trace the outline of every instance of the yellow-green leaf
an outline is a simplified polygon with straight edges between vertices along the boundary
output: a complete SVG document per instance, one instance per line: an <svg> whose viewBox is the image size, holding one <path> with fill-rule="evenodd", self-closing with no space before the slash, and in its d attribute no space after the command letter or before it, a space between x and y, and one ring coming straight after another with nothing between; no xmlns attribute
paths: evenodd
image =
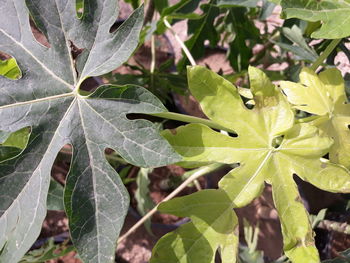
<svg viewBox="0 0 350 263"><path fill-rule="evenodd" d="M13 58L9 58L11 59L3 60L5 61L0 60L0 75L4 76L10 79L18 79L20 78L22 74L19 68L15 59Z"/></svg>
<svg viewBox="0 0 350 263"><path fill-rule="evenodd" d="M170 213L182 217L190 217L192 221L183 225L175 231L168 234L161 238L153 249L151 263L182 263L193 262L210 263L214 262L216 251L221 250L222 263L232 263L236 262L238 239L238 220L233 210L233 205L230 199L223 190L205 190L183 197L177 198L161 204L159 208L161 212Z"/></svg>
<svg viewBox="0 0 350 263"><path fill-rule="evenodd" d="M300 83L296 83L285 81L280 83L282 89L287 95L289 101L293 104L295 108L320 116L313 120L312 124L316 126L323 132L332 138L335 141L329 153L331 162L339 163L349 168L350 166L350 131L348 125L350 125L350 106L347 102L344 85L344 81L340 72L336 69L328 69L322 72L318 75L308 68L304 68L300 74Z"/></svg>
<svg viewBox="0 0 350 263"><path fill-rule="evenodd" d="M218 75L203 67L196 66L188 69L189 83L190 90L199 102L206 115L213 121L230 130L236 131L238 137L232 137L213 130L201 124L191 124L178 128L174 134L169 132L165 134L166 139L171 143L177 152L183 156L183 163L195 164L222 163L240 163L239 167L232 170L219 182L219 188L225 192L235 207L242 207L250 202L259 195L264 187L265 182L272 185L274 201L280 218L284 240L284 251L292 262L319 262L318 252L314 244L312 228L310 224L308 214L302 203L296 184L293 179L294 174L322 189L334 192L350 192L350 174L346 168L321 159L329 150L333 143L332 139L311 124L294 124L294 114L291 106L280 90L271 83L263 72L255 68L249 68L249 76L255 105L252 110L246 108L235 86L234 86Z"/></svg>

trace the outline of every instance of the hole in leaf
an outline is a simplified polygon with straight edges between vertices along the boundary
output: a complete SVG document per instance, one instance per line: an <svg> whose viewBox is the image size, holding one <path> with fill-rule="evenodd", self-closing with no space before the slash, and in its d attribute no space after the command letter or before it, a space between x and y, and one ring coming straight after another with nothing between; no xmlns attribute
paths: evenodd
<svg viewBox="0 0 350 263"><path fill-rule="evenodd" d="M215 253L215 263L222 263L222 261L221 256L219 251L218 249Z"/></svg>
<svg viewBox="0 0 350 263"><path fill-rule="evenodd" d="M235 133L229 132L228 133L227 131L228 135L229 136L235 138L239 136Z"/></svg>
<svg viewBox="0 0 350 263"><path fill-rule="evenodd" d="M33 18L29 18L30 25L32 33L37 42L48 48L51 46L48 40L46 35L40 29L40 25L35 23L32 19ZM39 21L36 22L39 23Z"/></svg>
<svg viewBox="0 0 350 263"><path fill-rule="evenodd" d="M283 135L281 136L275 137L272 141L272 147L277 148L280 146L283 140L284 136Z"/></svg>
<svg viewBox="0 0 350 263"><path fill-rule="evenodd" d="M67 144L62 147L55 160L52 169L51 174L54 179L62 185L64 185L70 166L72 158L72 146L69 144Z"/></svg>
<svg viewBox="0 0 350 263"><path fill-rule="evenodd" d="M25 127L21 129L11 133L2 131L0 131L0 141L1 145L0 152L0 160L5 160L13 158L19 155L26 147L28 143L31 132L31 128L29 127Z"/></svg>
<svg viewBox="0 0 350 263"><path fill-rule="evenodd" d="M346 126L349 128L347 129L350 129L350 125Z"/></svg>
<svg viewBox="0 0 350 263"><path fill-rule="evenodd" d="M0 60L6 60L10 58L11 58L11 56L5 53L0 51Z"/></svg>
<svg viewBox="0 0 350 263"><path fill-rule="evenodd" d="M329 153L328 153L323 156L322 157L322 158L330 160L329 159Z"/></svg>
<svg viewBox="0 0 350 263"><path fill-rule="evenodd" d="M134 113L130 113L126 115L127 119L132 120L140 119L147 120L154 122L160 122L164 119L158 117L152 116L146 114Z"/></svg>
<svg viewBox="0 0 350 263"><path fill-rule="evenodd" d="M110 33L114 33L123 23L125 20L121 19L118 19L111 27L109 31Z"/></svg>
<svg viewBox="0 0 350 263"><path fill-rule="evenodd" d="M45 221L50 221L50 219L55 218L54 222L50 223L54 229L62 227L63 226L55 225L56 221L57 223L57 218L66 218L66 215L64 211L64 200L63 202L64 187L68 173L70 168L70 164L72 163L72 146L69 144L67 144L62 147L60 151L56 157L53 165L51 171L51 175L52 177L50 183L49 193L47 197L47 203L48 213Z"/></svg>
<svg viewBox="0 0 350 263"><path fill-rule="evenodd" d="M0 76L3 76L7 78L12 79L14 80L19 79L22 77L22 73L17 63L16 59L5 53L1 52L0 53Z"/></svg>
<svg viewBox="0 0 350 263"><path fill-rule="evenodd" d="M90 77L86 79L85 79L80 86L80 89L84 91L89 92L89 93L95 91L100 85L104 84L101 79L100 79L97 77Z"/></svg>
<svg viewBox="0 0 350 263"><path fill-rule="evenodd" d="M74 44L71 40L69 40L69 44L71 52L72 57L75 61L76 59L84 50L85 49L79 48L75 45Z"/></svg>
<svg viewBox="0 0 350 263"><path fill-rule="evenodd" d="M84 0L76 0L76 14L79 19L83 19L82 18L84 14Z"/></svg>
<svg viewBox="0 0 350 263"><path fill-rule="evenodd" d="M105 151L105 155L106 159L111 166L117 171L124 184L125 184L129 183L135 179L130 178L135 176L132 175L136 175L134 173L138 170L134 170L132 165L128 164L117 152L110 148L106 148Z"/></svg>

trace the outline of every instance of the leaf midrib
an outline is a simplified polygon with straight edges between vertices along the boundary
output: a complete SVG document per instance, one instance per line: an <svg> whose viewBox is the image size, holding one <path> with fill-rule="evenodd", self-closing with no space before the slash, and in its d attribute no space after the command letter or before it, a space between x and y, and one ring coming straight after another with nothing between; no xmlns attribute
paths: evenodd
<svg viewBox="0 0 350 263"><path fill-rule="evenodd" d="M80 85L85 78L89 76L90 72L89 74L84 74L86 66L87 65L89 65L91 58L92 51L93 51L96 45L97 36L99 32L100 27L100 23L98 23L98 24L95 35L93 44L91 46L90 51L83 68L81 72L81 76L79 82L78 81L79 85L78 83L79 87ZM104 0L103 5L101 11L101 17L103 13L104 12L106 0L105 2Z"/></svg>
<svg viewBox="0 0 350 263"><path fill-rule="evenodd" d="M8 104L6 105L0 106L0 110L2 110L8 108L14 107L21 106L29 104L38 103L47 101L61 98L68 97L72 97L76 96L74 92L69 92L71 93L65 93L57 95L41 98L38 99L21 102L17 102L12 104Z"/></svg>
<svg viewBox="0 0 350 263"><path fill-rule="evenodd" d="M253 175L252 175L248 181L244 186L240 192L236 195L234 199L239 199L242 194L245 194L247 188L253 180L257 177L264 166L271 158L276 149L274 148L272 149L270 149L264 159L260 164ZM233 201L234 203L234 200Z"/></svg>
<svg viewBox="0 0 350 263"><path fill-rule="evenodd" d="M98 202L96 194L96 179L94 175L92 175L92 182L94 193L95 212L94 215L96 222L96 226L99 226L99 220L98 213L99 209L98 206ZM84 114L83 114L81 109L80 100L78 100L78 105L79 113L83 128L83 132L85 139L89 139L88 138L85 131L84 117L83 119ZM99 239L100 234L99 227L96 227L97 245L97 251L99 252L100 250L100 237ZM89 160L93 162L94 159L89 146L89 143L86 143L87 151L88 149ZM98 257L98 262L100 262L100 257L101 253L99 253L98 252L97 259ZM94 166L92 162L91 167L92 170ZM73 204L72 200L71 199L71 204ZM71 210L73 211L72 207Z"/></svg>

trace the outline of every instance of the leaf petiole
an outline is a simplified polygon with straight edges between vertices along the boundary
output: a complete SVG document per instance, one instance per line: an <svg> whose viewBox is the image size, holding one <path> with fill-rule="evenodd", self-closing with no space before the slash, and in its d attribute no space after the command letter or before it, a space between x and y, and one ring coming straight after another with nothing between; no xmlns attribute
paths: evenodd
<svg viewBox="0 0 350 263"><path fill-rule="evenodd" d="M335 39L331 41L331 42L324 51L312 65L310 68L312 69L310 70L316 71L317 69L322 63L331 53L337 46L340 43L341 39Z"/></svg>
<svg viewBox="0 0 350 263"><path fill-rule="evenodd" d="M149 114L150 115L162 118L168 119L175 120L188 123L198 123L203 124L211 128L226 131L230 133L234 133L235 134L236 132L226 127L220 125L210 120L197 117L193 117L193 116L176 113L170 112L165 112L161 113Z"/></svg>

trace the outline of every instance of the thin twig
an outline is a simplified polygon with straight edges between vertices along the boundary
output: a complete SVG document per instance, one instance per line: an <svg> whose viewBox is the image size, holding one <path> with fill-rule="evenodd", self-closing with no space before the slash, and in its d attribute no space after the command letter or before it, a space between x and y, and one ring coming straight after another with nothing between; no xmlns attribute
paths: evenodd
<svg viewBox="0 0 350 263"><path fill-rule="evenodd" d="M218 124L210 120L183 114L171 112L164 112L160 113L148 114L154 116L167 119L175 120L187 123L198 123L203 124L209 127L214 129L223 130L228 132L235 133L236 132L231 129L229 129Z"/></svg>
<svg viewBox="0 0 350 263"><path fill-rule="evenodd" d="M165 25L170 31L174 36L176 40L177 40L185 54L193 67L194 65L195 67L196 63L193 57L183 41L180 38L177 34L173 29L169 22L168 22L166 18L163 19Z"/></svg>
<svg viewBox="0 0 350 263"><path fill-rule="evenodd" d="M223 166L222 164L213 164L200 168L195 172L187 179L177 188L171 193L166 197L164 199L162 202L168 201L174 197L178 194L191 183L198 178ZM144 216L132 227L123 235L118 239L118 244L126 238L142 225L149 218L154 214L156 213L158 205L157 205Z"/></svg>
<svg viewBox="0 0 350 263"><path fill-rule="evenodd" d="M328 220L323 220L316 226L319 228L324 229L329 231L333 231L345 234L350 235L350 225L345 222L339 222Z"/></svg>

